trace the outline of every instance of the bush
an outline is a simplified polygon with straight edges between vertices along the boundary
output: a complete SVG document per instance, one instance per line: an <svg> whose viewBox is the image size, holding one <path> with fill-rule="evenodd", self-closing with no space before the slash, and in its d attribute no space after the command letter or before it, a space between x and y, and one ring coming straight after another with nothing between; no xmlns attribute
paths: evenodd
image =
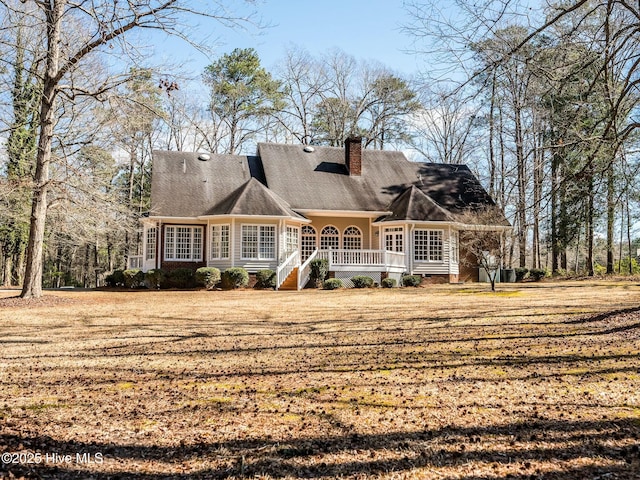
<svg viewBox="0 0 640 480"><path fill-rule="evenodd" d="M195 275L195 281L198 286L202 286L209 290L213 289L221 280L221 274L220 270L214 267L201 267L196 270Z"/></svg>
<svg viewBox="0 0 640 480"><path fill-rule="evenodd" d="M161 269L153 269L145 272L145 282L148 288L155 289L159 289L163 285L166 276L166 272Z"/></svg>
<svg viewBox="0 0 640 480"><path fill-rule="evenodd" d="M402 286L407 287L418 287L421 283L421 277L417 275L406 275L402 277L401 282Z"/></svg>
<svg viewBox="0 0 640 480"><path fill-rule="evenodd" d="M381 281L382 288L392 288L396 287L397 283L397 281L393 278L386 278Z"/></svg>
<svg viewBox="0 0 640 480"><path fill-rule="evenodd" d="M105 282L108 287L121 287L125 285L125 280L123 270L114 270L113 272L105 277Z"/></svg>
<svg viewBox="0 0 640 480"><path fill-rule="evenodd" d="M355 276L351 278L351 280L354 286L354 288L372 288L374 285L374 281L371 277L365 276Z"/></svg>
<svg viewBox="0 0 640 480"><path fill-rule="evenodd" d="M256 274L256 283L255 288L264 289L275 289L277 280L276 272L272 270L267 269L265 270L259 270Z"/></svg>
<svg viewBox="0 0 640 480"><path fill-rule="evenodd" d="M331 279L324 281L323 285L323 289L328 290L332 290L339 289L343 287L343 282L339 279L334 279Z"/></svg>
<svg viewBox="0 0 640 480"><path fill-rule="evenodd" d="M596 262L594 265L594 274L598 276L601 276L606 274L606 266L601 265Z"/></svg>
<svg viewBox="0 0 640 480"><path fill-rule="evenodd" d="M141 270L137 269L129 269L124 271L123 270L124 286L127 288L141 288L144 284L144 274Z"/></svg>
<svg viewBox="0 0 640 480"><path fill-rule="evenodd" d="M328 259L315 259L310 262L310 279L314 281L317 288L320 284L321 286L325 280L328 273Z"/></svg>
<svg viewBox="0 0 640 480"><path fill-rule="evenodd" d="M547 273L545 269L531 269L529 273L531 278L535 281L539 281L546 276L546 272Z"/></svg>
<svg viewBox="0 0 640 480"><path fill-rule="evenodd" d="M191 288L195 286L195 279L193 270L186 268L179 268L168 272L165 279L165 286L169 288Z"/></svg>
<svg viewBox="0 0 640 480"><path fill-rule="evenodd" d="M515 268L515 270L516 282L520 282L523 281L529 271L527 268L521 267L517 267L519 268Z"/></svg>
<svg viewBox="0 0 640 480"><path fill-rule="evenodd" d="M247 272L244 268L238 267L233 267L225 270L221 275L222 287L226 289L234 289L247 286L249 282L249 276Z"/></svg>

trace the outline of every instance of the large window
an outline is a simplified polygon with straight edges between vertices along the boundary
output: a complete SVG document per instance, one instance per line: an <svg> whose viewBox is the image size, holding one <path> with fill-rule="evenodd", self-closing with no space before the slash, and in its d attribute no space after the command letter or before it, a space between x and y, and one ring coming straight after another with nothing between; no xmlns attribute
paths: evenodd
<svg viewBox="0 0 640 480"><path fill-rule="evenodd" d="M213 225L211 229L211 260L220 259L225 259L229 258L230 240L230 229L229 225Z"/></svg>
<svg viewBox="0 0 640 480"><path fill-rule="evenodd" d="M339 232L337 228L333 226L326 226L321 230L320 245L320 250L339 249L340 247L340 243Z"/></svg>
<svg viewBox="0 0 640 480"><path fill-rule="evenodd" d="M243 259L260 259L271 260L275 259L275 244L276 232L275 226L265 225L242 225L242 234L241 255Z"/></svg>
<svg viewBox="0 0 640 480"><path fill-rule="evenodd" d="M202 251L203 227L181 226L167 226L165 229L165 243L164 254L165 260L202 261Z"/></svg>
<svg viewBox="0 0 640 480"><path fill-rule="evenodd" d="M301 258L303 262L315 251L317 243L317 234L315 228L309 225L305 225L302 227L301 248Z"/></svg>
<svg viewBox="0 0 640 480"><path fill-rule="evenodd" d="M362 247L362 234L359 228L354 226L350 226L345 229L343 237L343 248L351 250L360 250Z"/></svg>
<svg viewBox="0 0 640 480"><path fill-rule="evenodd" d="M156 249L157 229L154 227L148 229L146 233L146 251L145 260L155 260L156 256Z"/></svg>
<svg viewBox="0 0 640 480"><path fill-rule="evenodd" d="M443 260L443 230L430 230L416 229L414 232L414 259L417 261L440 262Z"/></svg>

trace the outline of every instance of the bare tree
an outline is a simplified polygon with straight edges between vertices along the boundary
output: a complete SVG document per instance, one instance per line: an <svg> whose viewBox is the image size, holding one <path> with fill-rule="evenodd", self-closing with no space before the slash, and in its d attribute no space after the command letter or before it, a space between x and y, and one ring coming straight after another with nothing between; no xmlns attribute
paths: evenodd
<svg viewBox="0 0 640 480"><path fill-rule="evenodd" d="M34 188L24 284L21 296L25 298L42 296L43 247L50 181L50 170L56 123L60 113L57 109L61 95L68 98L89 97L100 99L114 86L113 76L106 76L100 84L86 82L87 77L94 77L96 72L86 72L88 61L101 55L112 54L124 54L135 49L126 41L129 32L146 29L159 29L186 39L192 38L185 30L184 20L191 15L204 16L228 25L238 25L248 19L229 15L221 3L207 4L200 11L187 0L144 0L136 2L72 2L68 0L23 0L33 8L33 15L43 26L46 32L43 39L46 44L42 81L42 90L38 96L40 122L34 180ZM3 16L16 10L11 0L0 0L0 10Z"/></svg>

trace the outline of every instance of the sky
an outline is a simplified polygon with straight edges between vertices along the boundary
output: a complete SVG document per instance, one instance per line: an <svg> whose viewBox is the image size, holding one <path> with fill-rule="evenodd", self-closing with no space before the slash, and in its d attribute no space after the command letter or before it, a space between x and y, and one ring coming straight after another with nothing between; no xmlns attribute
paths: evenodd
<svg viewBox="0 0 640 480"><path fill-rule="evenodd" d="M284 55L285 49L289 46L303 47L316 57L335 47L360 60L375 60L404 76L417 75L419 59L405 51L411 48L411 38L401 31L402 26L408 23L409 18L401 0L263 0L256 3L257 14L268 27L259 29L250 27L246 30L235 30L224 28L212 20L210 25L200 19L200 29L211 29L217 39L214 59L237 48L256 48L262 63L268 69L273 69ZM176 40L167 40L163 46L164 55L187 61L187 68L194 73L200 73L212 60Z"/></svg>

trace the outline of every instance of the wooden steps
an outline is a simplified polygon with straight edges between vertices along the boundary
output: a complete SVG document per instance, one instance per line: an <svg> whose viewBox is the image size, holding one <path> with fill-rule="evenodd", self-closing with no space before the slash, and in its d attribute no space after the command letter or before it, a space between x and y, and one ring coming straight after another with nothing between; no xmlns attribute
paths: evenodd
<svg viewBox="0 0 640 480"><path fill-rule="evenodd" d="M297 290L297 279L298 267L295 267L282 284L278 289L279 290Z"/></svg>

